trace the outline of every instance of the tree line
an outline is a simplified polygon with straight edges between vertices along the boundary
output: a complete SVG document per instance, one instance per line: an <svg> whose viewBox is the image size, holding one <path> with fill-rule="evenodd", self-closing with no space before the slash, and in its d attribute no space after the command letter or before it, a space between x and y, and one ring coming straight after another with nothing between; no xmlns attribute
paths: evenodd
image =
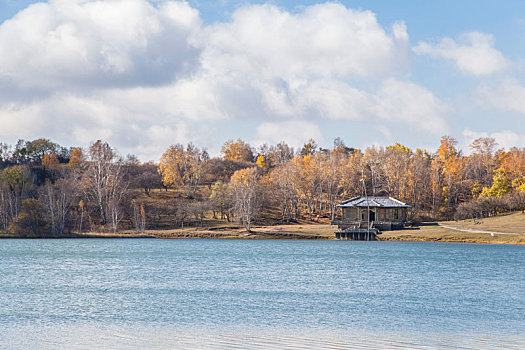
<svg viewBox="0 0 525 350"><path fill-rule="evenodd" d="M303 220L333 220L337 215L337 204L346 199L366 193L371 196L390 196L411 204L410 217L415 220L424 220L485 217L510 210L523 210L525 202L525 149L515 148L508 150L498 149L494 138L482 137L473 141L468 155L458 149L456 139L444 135L436 152L409 148L398 143L387 147L371 146L363 150L349 147L338 137L329 149L320 148L312 138L297 150L282 142L275 145L264 144L256 148L241 140L229 140L222 147L220 157L210 157L206 150L193 144L168 146L158 163L142 163L133 155L122 157L108 143L98 140L85 149L78 147L66 148L44 138L31 141L19 140L14 147L0 142L0 231L9 234L31 236L62 236L73 232L134 230L141 233L147 228L183 227L189 225L212 225L222 221L237 221L249 231L254 222L276 223Z"/></svg>

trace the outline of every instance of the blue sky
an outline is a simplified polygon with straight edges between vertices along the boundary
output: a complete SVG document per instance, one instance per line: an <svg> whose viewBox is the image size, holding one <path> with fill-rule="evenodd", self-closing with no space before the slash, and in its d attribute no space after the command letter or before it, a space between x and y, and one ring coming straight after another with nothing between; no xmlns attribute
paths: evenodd
<svg viewBox="0 0 525 350"><path fill-rule="evenodd" d="M85 145L97 138L104 138L123 153L134 153L144 160L156 160L170 144L192 141L216 154L225 140L239 137L256 146L264 142L275 143L284 140L297 147L313 136L322 146L329 146L335 137L342 137L348 145L360 148L373 144L384 145L400 142L408 146L435 150L442 135L453 135L466 152L472 139L482 136L493 136L502 147L525 147L525 81L523 72L525 52L525 1L388 1L370 0L331 2L305 1L234 1L60 0L50 1L0 0L0 141L13 143L19 138L47 137L66 145Z"/></svg>

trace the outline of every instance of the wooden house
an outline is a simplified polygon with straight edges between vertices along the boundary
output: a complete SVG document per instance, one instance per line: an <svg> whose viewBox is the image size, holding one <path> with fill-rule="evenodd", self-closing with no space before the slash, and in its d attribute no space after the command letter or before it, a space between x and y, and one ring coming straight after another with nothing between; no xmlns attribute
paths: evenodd
<svg viewBox="0 0 525 350"><path fill-rule="evenodd" d="M340 232L354 232L356 233L373 231L373 239L375 239L375 235L381 231L400 229L404 228L407 218L407 210L412 206L391 197L381 197L377 196L361 197L362 196L353 198L338 205L342 210L342 216L340 221L334 222L339 225Z"/></svg>

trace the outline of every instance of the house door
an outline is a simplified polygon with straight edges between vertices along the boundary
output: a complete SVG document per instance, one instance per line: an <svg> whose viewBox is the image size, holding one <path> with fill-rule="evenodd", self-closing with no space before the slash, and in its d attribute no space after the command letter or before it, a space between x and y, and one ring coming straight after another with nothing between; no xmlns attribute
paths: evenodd
<svg viewBox="0 0 525 350"><path fill-rule="evenodd" d="M369 210L369 218L366 211L363 211L362 214L362 221L368 221L368 220L372 222L373 221L375 221L375 212L371 210Z"/></svg>

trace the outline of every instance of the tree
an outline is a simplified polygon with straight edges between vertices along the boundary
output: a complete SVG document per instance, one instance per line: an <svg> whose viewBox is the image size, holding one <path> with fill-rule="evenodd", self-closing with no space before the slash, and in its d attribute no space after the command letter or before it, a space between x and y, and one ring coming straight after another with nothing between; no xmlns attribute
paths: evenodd
<svg viewBox="0 0 525 350"><path fill-rule="evenodd" d="M304 144L300 152L300 155L303 156L307 156L312 154L316 152L318 147L318 146L314 139L309 139L307 143Z"/></svg>
<svg viewBox="0 0 525 350"><path fill-rule="evenodd" d="M253 163L241 161L228 160L220 158L211 158L204 164L203 171L202 183L207 185L211 188L212 184L218 181L228 182L231 177L235 171L249 167L253 167Z"/></svg>
<svg viewBox="0 0 525 350"><path fill-rule="evenodd" d="M89 147L89 155L87 168L83 175L83 180L85 193L96 202L101 218L101 224L105 225L110 218L113 231L116 232L119 223L121 219L121 214L119 205L125 194L126 186L122 177L122 160L118 157L109 144L100 140L98 140Z"/></svg>
<svg viewBox="0 0 525 350"><path fill-rule="evenodd" d="M484 187L481 193L481 196L486 197L495 197L500 198L511 191L511 185L507 177L505 170L500 168L494 172L493 180L493 184L490 188Z"/></svg>
<svg viewBox="0 0 525 350"><path fill-rule="evenodd" d="M37 199L30 198L23 200L22 205L21 212L18 220L10 225L9 231L14 234L21 236L35 237L47 233L47 221L46 223L44 212L45 212L44 205Z"/></svg>
<svg viewBox="0 0 525 350"><path fill-rule="evenodd" d="M70 177L65 177L58 180L54 184L49 180L47 180L45 185L41 188L41 195L51 226L51 235L58 236L64 234L68 223L69 215L70 211L78 196L78 191L76 181Z"/></svg>
<svg viewBox="0 0 525 350"><path fill-rule="evenodd" d="M20 213L22 201L24 197L26 188L30 183L30 171L27 166L16 165L14 166L5 168L0 175L0 184L4 184L1 195L3 204L2 207L5 212L3 214L6 218L7 222L17 221Z"/></svg>
<svg viewBox="0 0 525 350"><path fill-rule="evenodd" d="M233 199L235 216L248 232L251 232L251 225L254 218L256 217L259 206L258 185L259 176L257 168L253 167L236 171L232 176L229 186Z"/></svg>
<svg viewBox="0 0 525 350"><path fill-rule="evenodd" d="M267 156L261 154L257 156L256 163L258 167L264 170L268 170L270 166Z"/></svg>
<svg viewBox="0 0 525 350"><path fill-rule="evenodd" d="M133 222L137 233L144 233L146 226L146 215L145 210L144 203L137 203L134 201L132 201L133 209L134 213L133 214Z"/></svg>
<svg viewBox="0 0 525 350"><path fill-rule="evenodd" d="M277 145L269 147L267 154L268 159L271 166L275 166L286 163L294 157L294 149L287 144L283 141L277 144Z"/></svg>
<svg viewBox="0 0 525 350"><path fill-rule="evenodd" d="M142 188L145 194L149 197L151 196L151 190L157 188L161 188L162 184L162 178L159 173L158 168L155 164L151 163L146 163L138 166L138 173L135 178L135 185Z"/></svg>
<svg viewBox="0 0 525 350"><path fill-rule="evenodd" d="M50 153L46 153L42 159L42 166L43 166L47 168L54 169L59 165L59 160L57 154L53 151Z"/></svg>
<svg viewBox="0 0 525 350"><path fill-rule="evenodd" d="M25 146L26 151L29 158L32 162L41 162L45 155L52 152L55 153L60 147L58 144L54 143L47 139L43 138L40 138L35 140L27 142Z"/></svg>
<svg viewBox="0 0 525 350"><path fill-rule="evenodd" d="M495 168L494 150L497 145L494 138L482 137L474 140L469 146L472 151L472 155L467 160L467 167L466 171L468 175L467 176L471 179L474 184L479 184L485 186L489 186L492 176L492 174Z"/></svg>
<svg viewBox="0 0 525 350"><path fill-rule="evenodd" d="M443 136L438 150L436 159L437 159L443 181L442 186L442 196L447 208L445 208L447 216L451 216L451 212L459 203L460 196L464 195L463 191L466 190L465 181L465 160L462 156L460 151L456 148L457 142L453 137L447 136ZM466 191L470 194L471 190Z"/></svg>
<svg viewBox="0 0 525 350"><path fill-rule="evenodd" d="M172 145L165 151L160 160L159 167L159 171L162 176L163 182L166 186L179 186L184 188L187 198L193 199L202 176L204 165L208 159L207 152L196 147L190 142L185 149L181 144Z"/></svg>
<svg viewBox="0 0 525 350"><path fill-rule="evenodd" d="M321 160L324 154L318 153L315 154L309 154L305 156L298 156L291 160L292 164L296 169L298 176L296 188L300 198L304 201L309 218L311 221L317 208L316 204L322 194L322 181Z"/></svg>
<svg viewBox="0 0 525 350"><path fill-rule="evenodd" d="M240 139L237 139L237 141L229 140L224 143L221 148L221 153L226 161L227 160L253 162L254 155L251 146Z"/></svg>
<svg viewBox="0 0 525 350"><path fill-rule="evenodd" d="M220 220L225 218L230 222L230 215L231 203L228 188L228 184L224 183L221 181L217 181L212 185L211 190L210 199L212 206L214 217L215 219L217 210L220 214Z"/></svg>
<svg viewBox="0 0 525 350"><path fill-rule="evenodd" d="M276 194L280 208L283 221L296 221L298 214L298 202L299 202L296 182L298 178L297 169L291 162L287 162L280 165L271 172L270 179L278 191Z"/></svg>
<svg viewBox="0 0 525 350"><path fill-rule="evenodd" d="M68 166L71 167L75 167L81 164L85 161L83 153L82 148L78 147L77 148L73 148L70 154L70 156Z"/></svg>
<svg viewBox="0 0 525 350"><path fill-rule="evenodd" d="M10 160L12 156L11 151L11 147L7 144L0 142L0 169L4 167L6 163L8 163Z"/></svg>

